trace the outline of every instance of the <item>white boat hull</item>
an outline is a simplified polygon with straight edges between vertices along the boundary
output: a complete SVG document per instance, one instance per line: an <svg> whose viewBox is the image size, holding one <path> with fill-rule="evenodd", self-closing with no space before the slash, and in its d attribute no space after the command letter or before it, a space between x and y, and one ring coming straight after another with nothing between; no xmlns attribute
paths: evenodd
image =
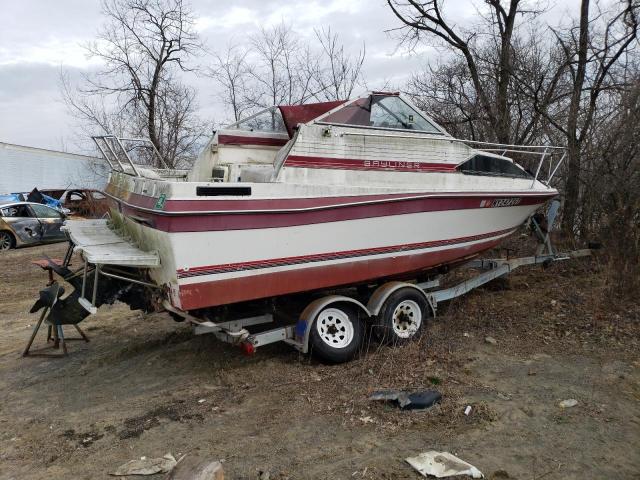
<svg viewBox="0 0 640 480"><path fill-rule="evenodd" d="M367 203L356 207L335 207L323 210L323 215L330 220L337 215L357 217L343 220L318 221L318 217L297 211L275 214L265 211L261 213L236 213L232 210L212 215L182 213L172 218L174 223L143 211L136 212L136 216L147 214L151 222L163 225L164 231L136 224L137 236L144 239L154 237L150 242L161 246L162 267L150 272L156 283L168 285L172 304L184 311L256 299L404 276L468 258L495 246L525 221L550 195L510 194L497 198L495 194L457 194L448 209L439 195L419 200L409 199L376 205L378 213L367 210L365 219L359 210L371 208ZM392 214L391 210L404 211L418 208L428 210L409 213ZM236 222L256 223L254 227L236 228ZM193 229L206 224L201 231L176 231ZM336 213L345 208L350 208L349 213ZM256 217L264 216L266 220L255 222ZM413 208L407 204L422 202ZM449 208L459 204L465 208ZM295 224L282 227L287 222Z"/></svg>

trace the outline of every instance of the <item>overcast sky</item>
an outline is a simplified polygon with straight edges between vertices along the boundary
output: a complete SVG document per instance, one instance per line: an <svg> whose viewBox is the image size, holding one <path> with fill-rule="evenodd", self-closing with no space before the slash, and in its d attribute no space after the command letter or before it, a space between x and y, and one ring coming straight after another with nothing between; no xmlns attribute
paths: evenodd
<svg viewBox="0 0 640 480"><path fill-rule="evenodd" d="M0 0L0 141L46 148L74 150L73 137L76 126L61 100L58 79L62 68L72 73L97 67L96 63L87 59L82 44L93 39L102 21L99 0ZM313 36L313 27L329 27L340 35L345 44L357 50L366 41L366 56L364 75L368 86L373 89L387 82L400 87L410 74L438 55L437 51L426 46L411 54L397 49L397 40L384 31L399 26L384 0L193 0L191 4L196 15L198 30L209 50L223 49L227 44L241 42L244 36L255 31L261 25L273 25L283 21L291 26L302 36ZM225 118L217 99L215 86L210 79L191 76L189 80L197 89L201 117L221 122ZM471 0L456 0L447 3L447 14L461 24L472 22L476 12ZM577 0L562 0L547 13L552 16L565 15ZM198 63L207 64L207 57L202 57Z"/></svg>

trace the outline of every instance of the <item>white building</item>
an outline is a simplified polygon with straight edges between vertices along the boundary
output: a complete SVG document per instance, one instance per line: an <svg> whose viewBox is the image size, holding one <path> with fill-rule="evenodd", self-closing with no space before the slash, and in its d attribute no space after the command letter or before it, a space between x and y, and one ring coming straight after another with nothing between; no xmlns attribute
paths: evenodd
<svg viewBox="0 0 640 480"><path fill-rule="evenodd" d="M103 189L106 183L109 171L109 167L104 160L99 158L44 149L17 145L0 142L0 194L31 191L35 187L39 189L53 189L84 188Z"/></svg>

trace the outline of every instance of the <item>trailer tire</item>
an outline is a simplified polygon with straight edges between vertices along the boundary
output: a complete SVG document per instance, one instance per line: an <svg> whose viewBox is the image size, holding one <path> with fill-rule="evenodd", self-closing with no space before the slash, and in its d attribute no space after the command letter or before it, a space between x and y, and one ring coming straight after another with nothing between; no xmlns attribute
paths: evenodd
<svg viewBox="0 0 640 480"><path fill-rule="evenodd" d="M385 301L373 325L374 332L379 341L384 344L403 345L421 336L424 331L427 321L432 313L431 307L425 297L419 292L412 288L401 288L391 294Z"/></svg>
<svg viewBox="0 0 640 480"><path fill-rule="evenodd" d="M360 317L358 310L347 304L334 303L325 307L317 314L311 327L309 338L312 355L325 362L335 364L347 362L355 357L363 342L365 329L363 321Z"/></svg>

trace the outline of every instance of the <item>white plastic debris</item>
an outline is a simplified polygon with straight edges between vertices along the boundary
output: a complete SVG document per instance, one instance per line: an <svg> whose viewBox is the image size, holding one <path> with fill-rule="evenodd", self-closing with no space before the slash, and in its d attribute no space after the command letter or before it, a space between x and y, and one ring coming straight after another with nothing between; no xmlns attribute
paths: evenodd
<svg viewBox="0 0 640 480"><path fill-rule="evenodd" d="M464 412L465 416L467 416L471 413L472 409L473 408L469 405L465 408Z"/></svg>
<svg viewBox="0 0 640 480"><path fill-rule="evenodd" d="M485 337L485 342L489 344L496 345L497 343L496 339L490 336L486 336L488 337Z"/></svg>
<svg viewBox="0 0 640 480"><path fill-rule="evenodd" d="M423 476L431 475L437 478L443 478L461 475L465 475L470 476L475 479L484 478L483 474L474 466L466 462L447 452L427 451L415 457L406 458L406 461Z"/></svg>
<svg viewBox="0 0 640 480"><path fill-rule="evenodd" d="M559 405L562 408L570 408L576 406L578 403L579 402L575 399L568 399L560 402Z"/></svg>
<svg viewBox="0 0 640 480"><path fill-rule="evenodd" d="M165 480L224 480L224 473L222 465L222 461L211 460L196 456L187 456L189 457L179 459L177 464L165 478Z"/></svg>
<svg viewBox="0 0 640 480"><path fill-rule="evenodd" d="M149 458L143 457L139 460L132 460L118 467L115 472L109 474L115 476L140 475L152 475L158 473L166 473L171 471L177 463L172 454L168 453L161 458Z"/></svg>

